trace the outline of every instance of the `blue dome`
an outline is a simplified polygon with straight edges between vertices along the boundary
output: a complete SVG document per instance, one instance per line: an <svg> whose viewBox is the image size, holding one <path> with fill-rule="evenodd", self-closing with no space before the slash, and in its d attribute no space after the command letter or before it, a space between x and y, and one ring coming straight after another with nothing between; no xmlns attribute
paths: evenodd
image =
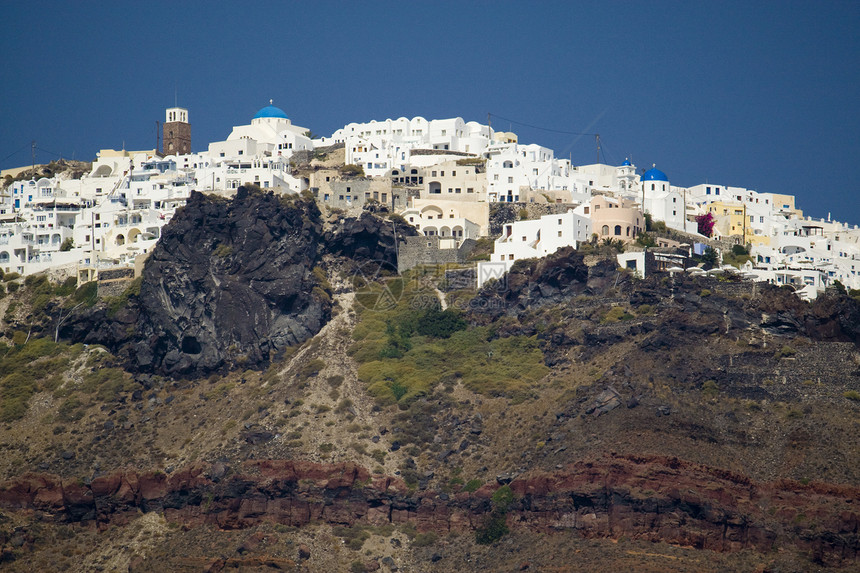
<svg viewBox="0 0 860 573"><path fill-rule="evenodd" d="M629 159L625 159L621 166L631 166Z"/></svg>
<svg viewBox="0 0 860 573"><path fill-rule="evenodd" d="M254 117L254 119L261 118L278 118L289 119L285 112L281 109L272 105L269 105L259 110Z"/></svg>
<svg viewBox="0 0 860 573"><path fill-rule="evenodd" d="M641 177L641 181L663 181L668 182L669 180L665 173L655 168L653 168L645 172Z"/></svg>

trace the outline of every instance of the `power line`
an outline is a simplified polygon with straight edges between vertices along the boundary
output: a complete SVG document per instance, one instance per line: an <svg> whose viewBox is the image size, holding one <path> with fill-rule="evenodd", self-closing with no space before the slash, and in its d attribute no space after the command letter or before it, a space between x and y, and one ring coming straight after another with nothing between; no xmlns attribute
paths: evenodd
<svg viewBox="0 0 860 573"><path fill-rule="evenodd" d="M4 162L28 147L31 144L26 144L20 148L16 151L1 160L0 161L0 162Z"/></svg>
<svg viewBox="0 0 860 573"><path fill-rule="evenodd" d="M64 157L60 154L55 153L44 149L37 146L36 149L45 153L56 156L57 157L62 158Z"/></svg>
<svg viewBox="0 0 860 573"><path fill-rule="evenodd" d="M498 119L526 127L539 130L563 134L578 135L584 135L595 136L599 134L595 133L588 133L554 129L541 127L521 122L490 113L489 115L497 118Z"/></svg>

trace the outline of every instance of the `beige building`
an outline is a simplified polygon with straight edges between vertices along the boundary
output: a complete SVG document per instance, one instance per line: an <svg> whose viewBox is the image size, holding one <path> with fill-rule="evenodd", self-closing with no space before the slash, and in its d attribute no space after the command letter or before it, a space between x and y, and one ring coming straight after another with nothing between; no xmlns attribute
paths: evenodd
<svg viewBox="0 0 860 573"><path fill-rule="evenodd" d="M592 222L591 228L593 233L597 235L599 239L619 239L625 242L632 242L644 229L644 216L638 203L612 197L599 195L593 197L590 203L581 205L573 211L577 214L590 217Z"/></svg>
<svg viewBox="0 0 860 573"><path fill-rule="evenodd" d="M436 165L424 168L424 183L421 195L422 199L437 199L477 202L485 202L487 198L487 179L482 164L466 161L449 161Z"/></svg>
<svg viewBox="0 0 860 573"><path fill-rule="evenodd" d="M489 203L483 202L470 202L458 200L412 199L411 206L420 215L420 219L426 223L442 219L450 220L463 219L470 221L478 226L480 236L487 236L489 232ZM420 223L419 219L413 215L415 221L409 221L409 217L405 215L407 220L413 224Z"/></svg>

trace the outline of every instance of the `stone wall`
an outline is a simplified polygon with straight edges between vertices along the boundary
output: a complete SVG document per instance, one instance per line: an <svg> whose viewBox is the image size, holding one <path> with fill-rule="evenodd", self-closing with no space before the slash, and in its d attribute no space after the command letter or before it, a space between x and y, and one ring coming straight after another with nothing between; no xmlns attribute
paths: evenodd
<svg viewBox="0 0 860 573"><path fill-rule="evenodd" d="M564 213L576 206L572 204L544 203L528 203L521 202L517 203L490 203L489 228L489 236L493 239L498 238L502 232L503 225L521 220L520 212L524 209L527 214L526 219L537 219L544 215Z"/></svg>
<svg viewBox="0 0 860 573"><path fill-rule="evenodd" d="M418 265L427 264L441 264L462 263L475 246L476 241L472 239L465 239L458 248L440 248L440 236L417 236L413 237L406 237L406 244L401 246L398 255L398 269L401 273Z"/></svg>
<svg viewBox="0 0 860 573"><path fill-rule="evenodd" d="M100 270L98 276L98 297L118 296L121 295L135 278L135 268L117 268Z"/></svg>

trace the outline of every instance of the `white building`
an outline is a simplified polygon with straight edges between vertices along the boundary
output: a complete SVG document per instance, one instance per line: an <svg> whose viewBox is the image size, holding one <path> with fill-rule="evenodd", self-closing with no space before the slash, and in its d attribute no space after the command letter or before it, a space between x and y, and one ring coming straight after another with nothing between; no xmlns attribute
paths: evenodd
<svg viewBox="0 0 860 573"><path fill-rule="evenodd" d="M591 193L586 181L587 177L572 169L569 161L556 159L551 149L535 144L523 145L516 143L497 143L487 148L487 196L489 202L534 202L535 198L540 197L549 202L582 203L590 199Z"/></svg>
<svg viewBox="0 0 860 573"><path fill-rule="evenodd" d="M421 117L410 119L402 117L396 120L372 121L365 123L350 123L332 135L331 142L345 144L345 162L363 167L366 175L371 177L382 176L392 169L405 170L407 165L431 165L434 156L423 156L421 161L415 162L411 156L411 150L420 149L456 152L462 154L480 155L491 141L491 129L476 122L466 122L461 118L455 118L429 121ZM444 155L442 160L451 158Z"/></svg>

